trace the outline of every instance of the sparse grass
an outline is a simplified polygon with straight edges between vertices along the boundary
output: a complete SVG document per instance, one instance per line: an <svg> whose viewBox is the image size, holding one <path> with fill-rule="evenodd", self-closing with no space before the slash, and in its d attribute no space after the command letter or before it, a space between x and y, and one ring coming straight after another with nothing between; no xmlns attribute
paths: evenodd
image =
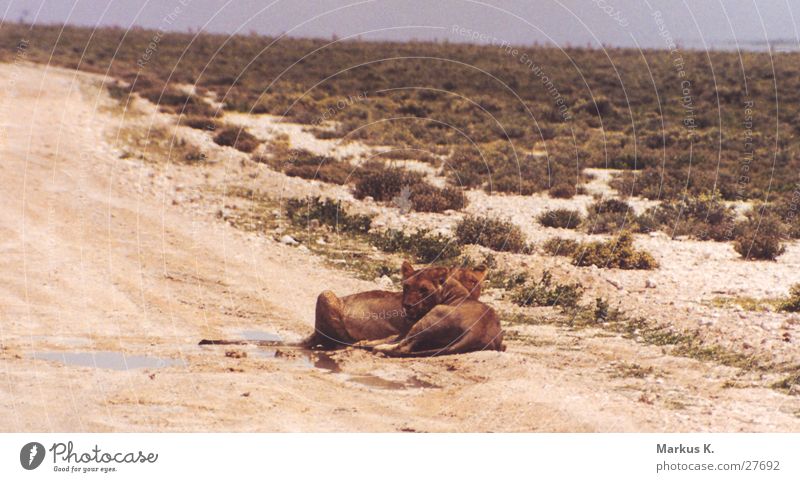
<svg viewBox="0 0 800 482"><path fill-rule="evenodd" d="M460 248L456 241L441 234L431 234L429 230L420 230L411 234L407 234L401 231L392 229L371 235L371 243L383 252L394 253L402 252L412 255L418 262L427 263L440 262L458 257L461 253Z"/></svg>
<svg viewBox="0 0 800 482"><path fill-rule="evenodd" d="M322 200L318 197L302 199L288 199L285 206L287 217L293 222L304 227L310 227L314 222L317 226L322 225L329 226L337 231L352 232L365 234L369 231L372 220L370 216L355 214L349 214L343 207L341 202L328 199Z"/></svg>
<svg viewBox="0 0 800 482"><path fill-rule="evenodd" d="M774 311L780 307L781 299L763 298L758 298L743 296L737 296L735 297L715 297L709 301L709 305L721 308L729 308L736 306L744 310L754 312L761 312Z"/></svg>
<svg viewBox="0 0 800 482"><path fill-rule="evenodd" d="M519 288L529 281L529 277L528 273L523 271L510 272L499 270L490 270L488 274L488 282L490 286L507 290L514 290Z"/></svg>
<svg viewBox="0 0 800 482"><path fill-rule="evenodd" d="M552 272L545 270L538 281L524 285L512 293L512 301L521 306L556 306L566 309L575 309L579 304L584 292L583 286L579 283L560 283L553 280Z"/></svg>
<svg viewBox="0 0 800 482"><path fill-rule="evenodd" d="M635 378L642 379L656 375L656 371L654 367L651 366L645 367L635 363L620 362L612 365L612 368L611 378Z"/></svg>
<svg viewBox="0 0 800 482"><path fill-rule="evenodd" d="M618 322L605 324L608 328L620 333L625 337L647 344L658 346L671 346L670 354L705 361L709 361L733 367L751 370L761 370L766 369L767 365L756 357L733 351L721 346L703 342L698 333L680 332L665 324L649 324L642 318L630 318L622 316Z"/></svg>
<svg viewBox="0 0 800 482"><path fill-rule="evenodd" d="M787 393L794 386L800 386L800 369L790 374L771 384L771 388Z"/></svg>
<svg viewBox="0 0 800 482"><path fill-rule="evenodd" d="M206 157L205 153L198 147L181 137L176 135L174 130L161 127L154 127L150 128L138 126L126 126L117 131L118 137L110 139L117 145L125 146L123 158L135 157L145 162L164 163L192 164L205 161Z"/></svg>
<svg viewBox="0 0 800 482"><path fill-rule="evenodd" d="M792 313L800 312L800 284L794 284L790 289L790 293L789 297L785 299L780 301L777 307L778 310L788 312L794 312Z"/></svg>

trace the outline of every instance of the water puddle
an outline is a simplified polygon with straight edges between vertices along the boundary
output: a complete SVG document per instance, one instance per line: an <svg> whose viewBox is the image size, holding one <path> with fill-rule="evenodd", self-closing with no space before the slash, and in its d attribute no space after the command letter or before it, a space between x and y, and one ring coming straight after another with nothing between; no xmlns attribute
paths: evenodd
<svg viewBox="0 0 800 482"><path fill-rule="evenodd" d="M240 336L246 340L251 341L257 341L270 342L281 343L282 339L278 334L263 331L255 330L247 330L239 332Z"/></svg>
<svg viewBox="0 0 800 482"><path fill-rule="evenodd" d="M264 358L277 359L281 358L294 361L308 368L314 368L339 377L346 381L367 387L385 390L400 390L426 388L442 388L436 385L421 380L415 376L410 377L402 381L388 379L374 374L356 375L344 374L338 361L328 352L297 348L291 348L287 350L282 347L276 348L262 347L257 350L257 356ZM251 341L282 343L282 338L274 333L254 330L240 331L240 336L246 340Z"/></svg>
<svg viewBox="0 0 800 482"><path fill-rule="evenodd" d="M388 390L403 390L413 388L441 388L436 385L420 380L415 376L411 377L404 381L391 380L374 374L358 375L348 375L344 374L338 362L325 352L306 350L301 350L306 365L333 374L339 374L343 375L345 380L357 384L373 388Z"/></svg>
<svg viewBox="0 0 800 482"><path fill-rule="evenodd" d="M171 366L187 366L183 360L137 355L127 355L121 352L105 351L98 352L32 352L32 358L37 360L54 361L67 365L116 370L127 370L143 368L163 368Z"/></svg>

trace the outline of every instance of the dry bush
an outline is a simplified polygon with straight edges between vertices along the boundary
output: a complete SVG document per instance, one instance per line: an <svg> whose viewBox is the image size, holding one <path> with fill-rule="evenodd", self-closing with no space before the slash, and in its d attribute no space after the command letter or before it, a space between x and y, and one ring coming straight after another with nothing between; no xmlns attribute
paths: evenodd
<svg viewBox="0 0 800 482"><path fill-rule="evenodd" d="M735 217L734 209L724 204L717 195L707 194L702 194L695 197L691 197L678 201L664 201L658 206L648 210L645 217L650 219L663 230L675 236L687 235L702 240L726 241L732 239Z"/></svg>
<svg viewBox="0 0 800 482"><path fill-rule="evenodd" d="M761 216L757 213L752 211L747 214L747 219L736 223L734 230L734 249L746 260L774 260L786 251L785 242L787 238L787 227L776 214L768 213Z"/></svg>
<svg viewBox="0 0 800 482"><path fill-rule="evenodd" d="M557 237L551 237L542 246L543 250L548 254L554 256L563 256L572 258L578 254L582 245L576 240Z"/></svg>
<svg viewBox="0 0 800 482"><path fill-rule="evenodd" d="M226 126L219 131L213 138L214 142L218 145L232 147L242 152L249 153L253 152L258 146L260 142L257 138L248 132L244 127L230 126Z"/></svg>
<svg viewBox="0 0 800 482"><path fill-rule="evenodd" d="M570 199L575 196L576 192L576 187L570 184L561 182L563 183L555 185L549 189L548 194L553 198L566 199Z"/></svg>
<svg viewBox="0 0 800 482"><path fill-rule="evenodd" d="M579 211L563 208L549 210L544 212L537 217L538 222L545 227L571 229L577 228L582 222L583 218Z"/></svg>
<svg viewBox="0 0 800 482"><path fill-rule="evenodd" d="M499 251L522 252L527 250L525 238L520 228L511 222L485 217L466 216L456 225L456 236L461 244L475 244Z"/></svg>
<svg viewBox="0 0 800 482"><path fill-rule="evenodd" d="M573 256L573 263L579 266L589 266L593 265L602 268L635 269L647 270L658 268L658 263L650 254L645 251L635 249L633 242L633 236L628 232L624 232L615 238L605 242L594 242L583 244Z"/></svg>
<svg viewBox="0 0 800 482"><path fill-rule="evenodd" d="M180 121L181 125L185 125L194 129L210 131L211 132L216 131L219 126L219 124L214 118L206 116L183 116Z"/></svg>
<svg viewBox="0 0 800 482"><path fill-rule="evenodd" d="M583 286L579 283L559 283L554 281L552 275L549 271L544 271L540 280L536 281L535 283L527 284L516 290L512 295L512 301L521 306L558 306L562 308L569 309L576 308L579 304L584 292Z"/></svg>

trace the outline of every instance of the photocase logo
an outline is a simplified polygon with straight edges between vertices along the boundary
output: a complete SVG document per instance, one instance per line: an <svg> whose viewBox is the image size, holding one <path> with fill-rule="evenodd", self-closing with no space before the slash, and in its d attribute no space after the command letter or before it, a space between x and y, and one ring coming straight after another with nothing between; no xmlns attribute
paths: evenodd
<svg viewBox="0 0 800 482"><path fill-rule="evenodd" d="M411 188L408 186L404 186L398 195L393 198L392 201L400 210L401 214L406 214L412 210L413 206L413 202L411 198L412 194Z"/></svg>
<svg viewBox="0 0 800 482"><path fill-rule="evenodd" d="M30 442L22 447L20 454L20 462L23 468L27 470L34 470L40 466L44 459L45 453L45 449L43 445L37 442Z"/></svg>

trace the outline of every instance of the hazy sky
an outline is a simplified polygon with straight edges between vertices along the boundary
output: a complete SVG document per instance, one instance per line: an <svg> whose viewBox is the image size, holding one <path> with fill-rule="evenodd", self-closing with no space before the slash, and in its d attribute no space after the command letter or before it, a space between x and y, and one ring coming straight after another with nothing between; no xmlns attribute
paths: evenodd
<svg viewBox="0 0 800 482"><path fill-rule="evenodd" d="M366 39L447 39L451 41L502 42L524 44L549 42L564 46L606 45L663 48L667 46L665 37L674 38L683 48L735 48L737 43L743 48L759 48L767 42L780 42L782 50L799 50L800 0L483 0L364 0L358 1L330 0L0 0L0 9L6 20L48 23L98 24L128 27L133 25L170 30L204 29L208 31L277 34L322 37L359 35Z"/></svg>

